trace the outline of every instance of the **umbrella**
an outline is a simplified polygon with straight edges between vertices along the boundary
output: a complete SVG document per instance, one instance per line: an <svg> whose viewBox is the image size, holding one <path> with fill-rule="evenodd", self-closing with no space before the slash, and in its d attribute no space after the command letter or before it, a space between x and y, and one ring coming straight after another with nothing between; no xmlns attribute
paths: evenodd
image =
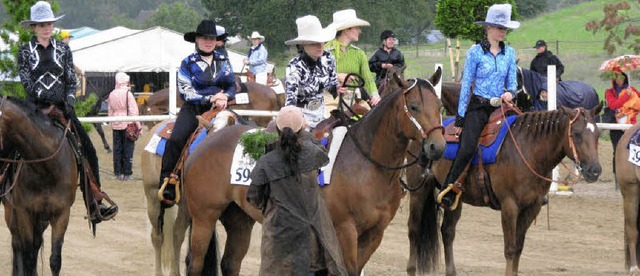
<svg viewBox="0 0 640 276"><path fill-rule="evenodd" d="M640 55L626 55L620 56L603 62L598 71L615 71L619 70L622 71L633 70L640 67Z"/></svg>

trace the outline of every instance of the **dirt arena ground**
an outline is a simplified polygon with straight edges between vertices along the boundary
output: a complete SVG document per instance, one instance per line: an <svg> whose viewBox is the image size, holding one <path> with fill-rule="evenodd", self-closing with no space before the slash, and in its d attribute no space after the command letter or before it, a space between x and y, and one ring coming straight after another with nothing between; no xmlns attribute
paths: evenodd
<svg viewBox="0 0 640 276"><path fill-rule="evenodd" d="M529 230L520 266L521 275L625 275L623 243L623 217L620 193L614 189L611 167L612 148L609 141L600 140L600 158L603 168L603 174L598 183L592 184L577 183L574 187L575 193L571 196L550 196L550 210L543 209L536 223ZM145 201L141 185L140 154L144 145L138 144L135 151L134 172L135 182L118 182L112 174L112 156L100 148L99 153L104 188L120 207L120 211L115 220L99 224L96 238L92 236L87 223L83 218L84 211L79 189L76 203L72 208L72 214L63 249L62 275L152 275L154 263L153 250L149 239L150 228L146 214ZM454 248L458 275L499 275L504 273L505 263L499 213L488 208L477 208L466 205L459 225ZM365 275L404 275L406 261L408 257L408 240L407 235L408 201L405 197L393 221L386 230L382 243L365 268ZM243 263L242 275L257 275L260 261L260 225L253 228L253 238L249 252ZM11 238L4 222L0 228L0 275L8 275L11 271ZM50 233L47 229L43 254L40 258L39 274L50 275L48 264L50 248ZM95 144L99 144L97 134L92 133ZM224 231L219 227L219 233L224 241ZM111 130L105 128L110 140ZM550 223L546 222L549 210Z"/></svg>

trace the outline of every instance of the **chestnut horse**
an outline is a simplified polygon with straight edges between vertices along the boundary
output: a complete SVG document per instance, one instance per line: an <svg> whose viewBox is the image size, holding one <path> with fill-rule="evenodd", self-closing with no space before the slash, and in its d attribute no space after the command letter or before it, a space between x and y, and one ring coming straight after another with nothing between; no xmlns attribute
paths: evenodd
<svg viewBox="0 0 640 276"><path fill-rule="evenodd" d="M617 146L615 158L616 178L620 186L620 190L623 198L623 206L625 227L624 228L625 262L626 268L630 270L631 275L640 275L640 268L638 267L639 255L639 251L638 235L640 227L639 213L640 205L640 168L636 165L628 161L630 151L627 147L632 137L640 128L640 124L635 124L632 128L628 129L621 138Z"/></svg>
<svg viewBox="0 0 640 276"><path fill-rule="evenodd" d="M65 137L66 131L62 128L53 125L52 120L44 115L31 104L0 96L0 135L4 148L2 156L6 158L9 152L17 151L20 155L20 159L12 160L2 158L1 162L14 163L13 180L6 183L4 189L0 189L0 196L5 209L5 221L12 235L13 261L13 275L37 275L38 251L43 247L43 233L50 224L52 228L50 266L52 275L59 275L61 268L61 254L65 233L69 224L70 208L74 202L78 183L78 173L75 154ZM10 143L12 150L6 148Z"/></svg>
<svg viewBox="0 0 640 276"><path fill-rule="evenodd" d="M435 160L442 155L445 144L439 113L440 103L434 91L433 84L440 79L441 70L437 70L430 81L420 80L408 82L396 77L400 87L385 97L361 119L350 127L335 161L331 184L322 187L322 193L331 215L349 275L358 275L382 240L383 232L394 217L404 193L400 183L400 169L405 160L405 153L410 140L421 141L427 156ZM187 265L189 275L214 274L217 269L217 260L215 226L219 218L227 233L226 246L220 265L224 275L239 275L241 261L248 251L253 223L263 221L261 212L247 203L245 198L248 186L230 185L230 165L235 147L242 133L251 128L244 126L230 126L206 138L198 148L191 154L186 162L183 178L188 207L192 219L190 255Z"/></svg>
<svg viewBox="0 0 640 276"><path fill-rule="evenodd" d="M568 157L576 162L586 182L593 182L597 180L601 172L597 151L599 131L593 119L603 109L601 104L590 110L582 108L571 109L564 107L556 111L524 113L516 118L502 144L494 164L484 164L485 170L490 177L490 185L499 204L504 238L504 252L507 263L505 275L517 275L520 257L523 250L526 232L540 211L542 202L550 187L552 170L563 158ZM432 168L433 174L423 179L422 167L414 166L407 169L407 179L411 187L422 182L424 186L411 194L410 201L409 235L410 241L410 258L406 270L410 274L436 271L439 259L438 224L438 209L435 204L438 187L444 180L452 164L451 160L441 159L433 162ZM461 215L461 205L453 211L446 211L440 228L443 240L447 275L456 275L453 255L453 243L455 236L456 225ZM463 184L464 188L461 199L465 203L476 206L489 206L485 202L477 176L478 168L472 165Z"/></svg>
<svg viewBox="0 0 640 276"><path fill-rule="evenodd" d="M232 104L228 107L234 110L261 110L278 111L284 104L284 94L277 94L271 87L255 82L240 83L236 76L236 93L247 90L249 95L249 104ZM144 115L159 115L168 113L169 99L169 89L165 88L154 93L140 105L140 113ZM266 126L272 118L266 117L250 117L258 126ZM178 108L182 105L182 100L177 92L176 95Z"/></svg>
<svg viewBox="0 0 640 276"><path fill-rule="evenodd" d="M151 236L151 240L155 253L155 275L163 275L163 270L167 269L171 275L180 275L179 265L180 249L184 240L185 233L190 224L190 219L184 198L173 208L165 209L164 218L164 229L160 229L158 221L159 215L161 211L159 201L157 196L158 190L158 183L161 169L162 157L143 149L141 156L141 165L143 180L143 187L147 202L147 214L152 227ZM223 124L214 124L212 133L228 125L232 125L238 120L232 112L221 111L216 118L222 118L215 123L221 122ZM151 134L155 133L158 128L171 120L166 120L153 127L150 131ZM154 135L148 135L142 141L142 145L147 145Z"/></svg>

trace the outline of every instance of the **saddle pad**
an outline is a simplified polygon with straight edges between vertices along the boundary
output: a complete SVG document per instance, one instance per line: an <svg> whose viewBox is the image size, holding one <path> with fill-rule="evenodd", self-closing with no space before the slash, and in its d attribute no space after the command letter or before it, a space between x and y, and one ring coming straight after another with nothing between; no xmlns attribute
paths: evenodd
<svg viewBox="0 0 640 276"><path fill-rule="evenodd" d="M243 153L244 148L239 142L235 149L231 165L230 174L231 184L248 186L251 182L250 176L251 172L255 166L255 160ZM322 186L329 184L333 166L338 153L347 131L347 127L338 127L333 130L333 136L328 155L330 160L328 164L320 169L318 180L319 185ZM258 131L258 129L253 129L248 132L253 132ZM326 139L322 142L326 147Z"/></svg>
<svg viewBox="0 0 640 276"><path fill-rule="evenodd" d="M507 128L508 124L510 126L515 120L518 117L514 115L507 117L507 124L503 124L499 132L495 141L491 145L487 146L479 145L480 150L482 150L482 159L483 164L492 164L496 162L496 157L502 143L508 132ZM459 147L458 143L447 142L445 150L444 157L450 160L454 159L457 153ZM446 126L454 122L455 118L449 118L443 122L443 125ZM473 156L472 164L478 164L477 153Z"/></svg>
<svg viewBox="0 0 640 276"><path fill-rule="evenodd" d="M633 133L633 134L629 141L629 145L628 143L627 147L629 150L629 154L628 161L637 166L640 166L640 128Z"/></svg>

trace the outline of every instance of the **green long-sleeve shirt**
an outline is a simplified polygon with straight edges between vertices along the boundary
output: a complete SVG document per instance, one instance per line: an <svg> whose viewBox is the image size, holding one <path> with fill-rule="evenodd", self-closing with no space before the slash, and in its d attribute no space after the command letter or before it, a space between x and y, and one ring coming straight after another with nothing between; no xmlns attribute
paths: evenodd
<svg viewBox="0 0 640 276"><path fill-rule="evenodd" d="M369 68L368 62L368 58L363 50L351 44L345 46L346 51L342 51L340 46L341 44L337 39L333 39L325 44L325 50L329 51L336 58L337 70L338 73L356 73L363 77L365 84L364 89L372 96L377 96L378 94L377 88L374 81L373 75Z"/></svg>

